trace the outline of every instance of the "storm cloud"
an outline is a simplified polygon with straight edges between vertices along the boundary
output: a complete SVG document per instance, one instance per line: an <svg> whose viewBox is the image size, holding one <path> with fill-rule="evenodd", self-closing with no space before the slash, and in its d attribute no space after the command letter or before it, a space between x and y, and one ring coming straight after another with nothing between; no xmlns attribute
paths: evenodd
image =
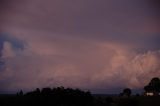
<svg viewBox="0 0 160 106"><path fill-rule="evenodd" d="M26 90L33 89L37 87L54 86L76 87L84 89L89 89L94 92L102 92L102 89L106 89L106 93L110 89L129 87L136 89L140 89L153 77L160 75L160 49L159 45L160 35L159 26L158 9L154 2L151 5L149 0L120 0L72 0L15 0L11 2L7 0L0 3L2 5L0 13L1 22L0 27L1 34L0 37L0 77L1 91L6 91L23 89Z"/></svg>

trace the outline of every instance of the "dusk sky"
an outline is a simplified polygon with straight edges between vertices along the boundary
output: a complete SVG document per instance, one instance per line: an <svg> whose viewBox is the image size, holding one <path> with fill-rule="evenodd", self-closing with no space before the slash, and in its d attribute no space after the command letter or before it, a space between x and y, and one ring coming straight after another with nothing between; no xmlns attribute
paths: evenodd
<svg viewBox="0 0 160 106"><path fill-rule="evenodd" d="M85 90L89 90L94 93L105 93L116 92L124 88L128 87L132 89L143 89L143 86L147 84L152 77L160 77L160 4L159 0L0 0L0 92L7 92L16 91L21 89L26 91L37 88L63 86L83 89Z"/></svg>

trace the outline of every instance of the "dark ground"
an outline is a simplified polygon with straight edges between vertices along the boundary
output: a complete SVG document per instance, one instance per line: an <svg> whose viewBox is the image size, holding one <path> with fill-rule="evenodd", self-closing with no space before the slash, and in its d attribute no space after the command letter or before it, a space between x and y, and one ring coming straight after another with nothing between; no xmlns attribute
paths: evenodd
<svg viewBox="0 0 160 106"><path fill-rule="evenodd" d="M36 105L51 106L160 106L160 96L154 97L137 96L125 97L102 95L93 95L86 97L77 96L77 97L74 95L66 97L58 97L57 95L57 100L54 96L53 99L48 96L40 97L34 95L30 96L26 96L8 95L0 95L0 106L29 106L33 105L38 106ZM65 99L67 100L64 100Z"/></svg>

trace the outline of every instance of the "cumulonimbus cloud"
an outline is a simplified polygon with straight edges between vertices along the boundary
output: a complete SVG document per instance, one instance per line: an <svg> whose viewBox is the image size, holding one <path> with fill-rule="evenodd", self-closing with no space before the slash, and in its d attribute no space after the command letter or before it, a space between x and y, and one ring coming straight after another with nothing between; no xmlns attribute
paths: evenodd
<svg viewBox="0 0 160 106"><path fill-rule="evenodd" d="M99 0L101 1L93 0L48 0L16 0L13 1L3 0L0 1L0 31L10 35L0 34L0 90L7 90L5 91L23 89L27 90L38 87L51 86L63 86L78 87L84 89L88 89L99 92L103 89L109 89L125 87L130 87L134 89L142 88L151 78L160 75L159 70L160 57L159 54L159 21L159 14L157 10L159 10L158 4L160 3L155 0ZM155 8L150 8L151 6Z"/></svg>
<svg viewBox="0 0 160 106"><path fill-rule="evenodd" d="M0 71L0 78L1 90L11 90L24 89L26 90L33 89L37 87L51 86L49 87L57 86L76 87L84 89L97 89L97 93L99 89L108 89L124 87L130 87L134 89L141 88L153 77L160 75L160 65L159 67L160 59L160 51L148 51L144 53L139 53L126 47L122 45L112 44L107 43L103 44L100 42L87 41L82 39L80 41L73 38L68 38L68 42L64 42L63 39L58 39L57 37L58 42L54 42L48 39L55 39L55 37L47 37L47 35L45 40L28 40L29 44L25 45L24 49L18 52L14 49L14 44L8 41L3 43L3 49L1 50L2 54L1 58L5 62L3 70ZM71 40L75 40L76 47L71 45L70 43ZM39 44L43 45L40 49Z"/></svg>

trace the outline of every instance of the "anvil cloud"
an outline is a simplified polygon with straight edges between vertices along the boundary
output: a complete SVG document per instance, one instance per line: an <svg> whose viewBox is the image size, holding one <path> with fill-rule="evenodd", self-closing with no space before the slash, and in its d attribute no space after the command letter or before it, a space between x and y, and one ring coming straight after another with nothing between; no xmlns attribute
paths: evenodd
<svg viewBox="0 0 160 106"><path fill-rule="evenodd" d="M147 0L98 0L30 0L16 0L12 1L6 0L1 0L0 16L1 20L0 29L1 33L0 38L0 91L15 91L21 89L27 90L37 88L35 87L57 86L74 87L84 89L88 89L94 92L111 92L108 90L118 89L128 87L135 89L140 89L153 77L159 77L160 73L160 51L159 42L160 38L159 23L159 7L158 9L159 2Z"/></svg>

